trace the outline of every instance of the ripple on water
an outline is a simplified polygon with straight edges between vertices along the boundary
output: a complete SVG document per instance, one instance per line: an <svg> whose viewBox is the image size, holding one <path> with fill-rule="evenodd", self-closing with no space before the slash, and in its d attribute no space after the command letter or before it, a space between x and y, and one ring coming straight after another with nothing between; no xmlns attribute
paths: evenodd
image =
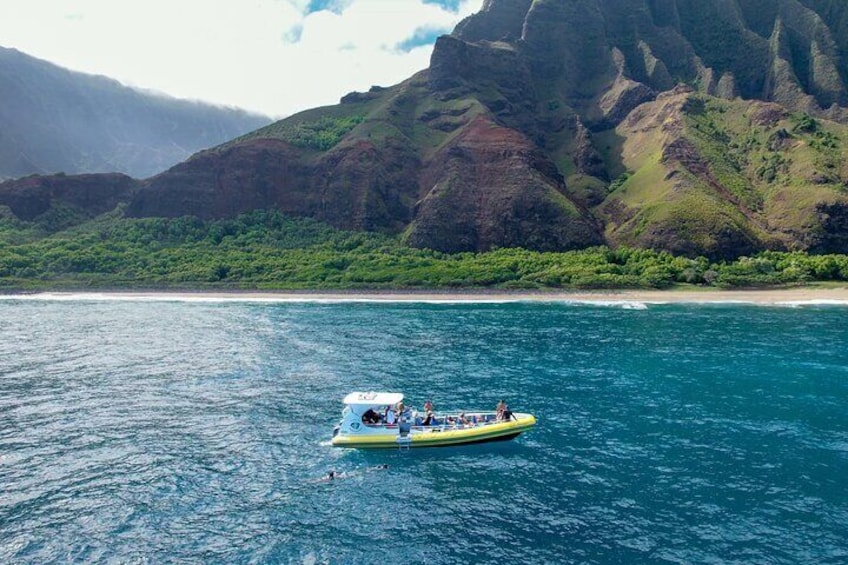
<svg viewBox="0 0 848 565"><path fill-rule="evenodd" d="M567 563L706 562L784 563L845 561L848 496L842 478L848 474L846 310L832 309L630 305L636 309L580 304L266 304L239 302L4 301L0 301L0 548L0 561L13 563L86 562L229 562L362 563L386 557L412 563L501 562ZM538 427L514 442L403 453L337 450L327 444L343 395L354 389L402 390L416 406L431 397L441 408L493 407L499 398L538 416ZM330 468L347 473L342 480L321 480Z"/></svg>

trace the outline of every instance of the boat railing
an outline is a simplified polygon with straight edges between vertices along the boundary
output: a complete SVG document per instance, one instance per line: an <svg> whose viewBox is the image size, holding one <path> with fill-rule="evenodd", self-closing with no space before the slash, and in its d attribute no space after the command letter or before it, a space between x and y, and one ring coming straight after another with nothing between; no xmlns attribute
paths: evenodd
<svg viewBox="0 0 848 565"><path fill-rule="evenodd" d="M414 413L411 422L407 421L412 431L424 432L431 431L447 431L461 429L478 428L504 422L497 419L495 412L483 412L457 411L446 413L433 413L438 424L428 425L423 425L423 417L420 413ZM375 429L383 429L394 432L399 431L399 424L376 423L372 424L368 423L366 428ZM462 414L465 414L465 422L460 419ZM422 423L418 423L420 419Z"/></svg>

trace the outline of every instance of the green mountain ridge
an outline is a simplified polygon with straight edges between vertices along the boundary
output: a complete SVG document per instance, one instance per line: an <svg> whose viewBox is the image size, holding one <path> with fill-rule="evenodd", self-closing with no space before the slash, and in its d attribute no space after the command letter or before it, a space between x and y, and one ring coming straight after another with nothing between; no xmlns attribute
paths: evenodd
<svg viewBox="0 0 848 565"><path fill-rule="evenodd" d="M437 40L429 68L397 85L346 95L339 104L305 111L200 153L162 173L132 185L109 184L126 205L127 217L195 217L212 221L260 209L319 220L337 228L399 235L409 245L451 253L519 247L540 251L565 251L602 245L646 248L717 260L772 250L848 253L848 171L845 166L848 149L848 9L845 2L815 0L488 0L480 11ZM0 185L0 202L19 218L37 212L53 201L68 202L63 179L37 179ZM21 203L36 193L39 205Z"/></svg>
<svg viewBox="0 0 848 565"><path fill-rule="evenodd" d="M31 174L117 172L139 177L154 175L185 159L198 150L215 145L268 123L269 118L240 110L146 93L126 87L111 79L74 72L10 49L0 48L0 179L21 177Z"/></svg>
<svg viewBox="0 0 848 565"><path fill-rule="evenodd" d="M845 167L848 127L804 114L790 113L778 105L737 100L731 101L685 92L666 94L634 111L615 131L622 139L623 164L629 173L606 198L599 211L606 217L607 238L617 244L645 247L659 247L678 254L700 253L709 256L737 256L765 249L801 249L814 252L847 250L844 227L840 222L848 201L848 171Z"/></svg>

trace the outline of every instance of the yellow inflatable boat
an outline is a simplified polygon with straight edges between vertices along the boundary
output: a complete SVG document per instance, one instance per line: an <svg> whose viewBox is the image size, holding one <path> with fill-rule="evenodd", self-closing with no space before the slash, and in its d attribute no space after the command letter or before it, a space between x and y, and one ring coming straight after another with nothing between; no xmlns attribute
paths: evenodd
<svg viewBox="0 0 848 565"><path fill-rule="evenodd" d="M509 440L530 429L537 423L534 415L523 413L513 413L508 410L500 413L475 410L431 413L420 413L402 407L403 394L380 392L353 392L345 397L341 420L333 432L332 445L338 447L361 448L408 448L452 446Z"/></svg>

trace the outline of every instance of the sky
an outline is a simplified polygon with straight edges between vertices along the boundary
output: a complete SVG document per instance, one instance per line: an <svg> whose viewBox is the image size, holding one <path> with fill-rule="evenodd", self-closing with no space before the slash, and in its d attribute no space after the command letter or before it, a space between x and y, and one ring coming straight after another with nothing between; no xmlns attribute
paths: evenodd
<svg viewBox="0 0 848 565"><path fill-rule="evenodd" d="M73 70L108 76L128 85L174 96L242 108L278 118L306 109L336 103L347 92L368 90L372 85L393 86L428 66L435 38L450 31L463 18L479 10L484 0L0 0L0 44Z"/></svg>

